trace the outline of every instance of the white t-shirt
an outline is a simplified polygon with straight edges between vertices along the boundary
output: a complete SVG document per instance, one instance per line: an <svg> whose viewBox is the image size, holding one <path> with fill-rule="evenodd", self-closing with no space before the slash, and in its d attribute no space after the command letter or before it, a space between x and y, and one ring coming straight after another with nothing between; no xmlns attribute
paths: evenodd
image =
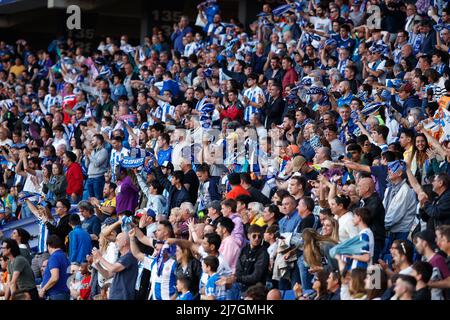
<svg viewBox="0 0 450 320"><path fill-rule="evenodd" d="M11 146L13 143L14 142L10 139L8 138L4 140L2 140L4 141L0 140L0 146L4 146L7 145Z"/></svg>
<svg viewBox="0 0 450 320"><path fill-rule="evenodd" d="M43 175L41 170L35 170L36 174L35 177L29 173L27 173L27 177L23 188L23 191L31 192L36 193L41 193L42 187L41 188L41 183L43 180ZM35 178L36 184L33 181Z"/></svg>
<svg viewBox="0 0 450 320"><path fill-rule="evenodd" d="M107 247L106 251L102 256L106 261L112 264L113 264L118 260L119 252L118 248L114 242L110 242ZM102 287L107 283L112 283L113 279L114 278L106 279L99 271L98 276L98 283L100 287ZM105 267L102 265L101 263L102 267Z"/></svg>
<svg viewBox="0 0 450 320"><path fill-rule="evenodd" d="M353 221L353 212L349 211L337 219L338 220L339 228L339 241L342 242L354 237L358 235L359 234L358 230L354 225L352 219Z"/></svg>
<svg viewBox="0 0 450 320"><path fill-rule="evenodd" d="M66 139L64 138L59 139L55 137L52 144L57 151L58 146L61 145L65 145L67 149L68 144Z"/></svg>
<svg viewBox="0 0 450 320"><path fill-rule="evenodd" d="M310 18L310 22L314 24L314 29L320 31L324 31L322 32L329 33L332 29L332 24L330 19L329 18L311 17Z"/></svg>

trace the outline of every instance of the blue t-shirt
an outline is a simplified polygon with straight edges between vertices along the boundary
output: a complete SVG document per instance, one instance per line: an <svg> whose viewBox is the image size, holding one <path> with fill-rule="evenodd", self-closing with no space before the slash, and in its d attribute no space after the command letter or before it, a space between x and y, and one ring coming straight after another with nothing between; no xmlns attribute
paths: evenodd
<svg viewBox="0 0 450 320"><path fill-rule="evenodd" d="M215 296L216 301L217 300L226 300L226 297L225 286L220 286L215 283L220 279L220 275L217 273L215 273L208 278L205 288L205 295L208 296Z"/></svg>
<svg viewBox="0 0 450 320"><path fill-rule="evenodd" d="M59 278L56 284L51 288L47 291L47 295L52 296L57 294L66 293L70 292L67 286L67 280L69 276L68 272L70 264L68 259L65 254L62 250L56 250L49 258L48 263L43 276L42 287L45 286L51 277L51 269L59 269Z"/></svg>
<svg viewBox="0 0 450 320"><path fill-rule="evenodd" d="M171 162L172 154L172 147L170 147L166 150L159 149L158 154L158 165L160 166L166 161Z"/></svg>
<svg viewBox="0 0 450 320"><path fill-rule="evenodd" d="M184 294L179 294L176 299L177 300L193 300L193 296L191 292L189 291Z"/></svg>
<svg viewBox="0 0 450 320"><path fill-rule="evenodd" d="M125 267L121 272L117 272L114 276L112 284L110 288L110 300L135 300L135 285L138 274L138 262L130 251L123 255L116 261Z"/></svg>

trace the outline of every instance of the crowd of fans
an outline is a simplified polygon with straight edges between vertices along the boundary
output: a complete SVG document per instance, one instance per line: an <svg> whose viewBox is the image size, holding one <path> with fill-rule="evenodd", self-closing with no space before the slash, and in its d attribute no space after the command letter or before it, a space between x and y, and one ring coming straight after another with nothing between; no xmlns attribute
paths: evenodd
<svg viewBox="0 0 450 320"><path fill-rule="evenodd" d="M156 27L140 46L129 43L128 35L103 40L94 52L86 52L71 39L55 39L46 50L37 50L22 38L13 45L0 40L0 146L1 150L0 223L3 228L15 220L34 221L40 232L33 235L20 226L2 240L0 294L6 300L46 299L55 300L190 300L287 299L310 300L441 300L450 298L450 138L448 108L450 100L450 9L445 1L322 0L289 2L277 7L265 3L254 21L245 26L236 19L223 23L217 1L200 3L194 24L184 15L168 36ZM37 247L30 248L30 240L37 237Z"/></svg>

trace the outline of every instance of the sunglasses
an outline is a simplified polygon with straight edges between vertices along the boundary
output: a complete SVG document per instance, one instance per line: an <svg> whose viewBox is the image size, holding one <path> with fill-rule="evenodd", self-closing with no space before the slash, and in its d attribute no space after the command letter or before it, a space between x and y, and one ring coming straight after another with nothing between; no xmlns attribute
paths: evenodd
<svg viewBox="0 0 450 320"><path fill-rule="evenodd" d="M263 237L259 234L254 234L250 237L253 239L260 239Z"/></svg>

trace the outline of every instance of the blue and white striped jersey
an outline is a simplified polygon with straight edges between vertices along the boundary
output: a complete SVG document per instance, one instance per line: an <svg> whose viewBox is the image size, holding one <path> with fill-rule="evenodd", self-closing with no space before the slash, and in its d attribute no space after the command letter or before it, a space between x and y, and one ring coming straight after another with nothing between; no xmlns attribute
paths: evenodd
<svg viewBox="0 0 450 320"><path fill-rule="evenodd" d="M118 150L112 149L112 150L110 158L110 163L112 176L111 177L111 181L115 183L116 181L116 167L119 166L120 162L125 156L129 156L129 151L126 147L122 147L121 151L116 151Z"/></svg>
<svg viewBox="0 0 450 320"><path fill-rule="evenodd" d="M160 108L161 112L160 117L157 118L160 118L162 122L168 122L166 121L170 118L174 118L175 116L175 107L167 103L162 101L158 101L158 104ZM169 114L172 117L168 117Z"/></svg>
<svg viewBox="0 0 450 320"><path fill-rule="evenodd" d="M260 87L256 86L255 88L251 88L247 89L244 93L244 96L248 98L251 102L258 102L258 98L260 94L261 95L260 99L264 99L264 93L262 89ZM261 113L261 110L255 107L249 105L245 107L244 114L244 120L247 122L251 121L250 120L250 116L255 113Z"/></svg>
<svg viewBox="0 0 450 320"><path fill-rule="evenodd" d="M46 109L47 113L50 113L50 108L55 105L57 106L61 106L62 104L62 97L58 95L56 96L52 96L49 94L47 94L44 99L44 100L43 104Z"/></svg>
<svg viewBox="0 0 450 320"><path fill-rule="evenodd" d="M150 281L151 283L151 289L149 298L152 300L171 300L171 297L177 292L176 287L176 260L170 257L167 261L163 262L163 269L160 275L158 275L157 257L146 256L143 262L144 268L151 271Z"/></svg>
<svg viewBox="0 0 450 320"><path fill-rule="evenodd" d="M369 253L369 263L355 260L353 260L351 266L351 270L355 269L356 268L367 269L368 266L372 260L374 252L374 238L372 230L368 228L365 229L361 230L359 233L360 240L369 242L368 243L368 244L362 248L361 254Z"/></svg>
<svg viewBox="0 0 450 320"><path fill-rule="evenodd" d="M39 220L39 226L38 245L38 253L42 253L47 252L47 247L46 242L49 235L49 232L45 224L42 220ZM55 223L53 222L49 222L53 224Z"/></svg>

